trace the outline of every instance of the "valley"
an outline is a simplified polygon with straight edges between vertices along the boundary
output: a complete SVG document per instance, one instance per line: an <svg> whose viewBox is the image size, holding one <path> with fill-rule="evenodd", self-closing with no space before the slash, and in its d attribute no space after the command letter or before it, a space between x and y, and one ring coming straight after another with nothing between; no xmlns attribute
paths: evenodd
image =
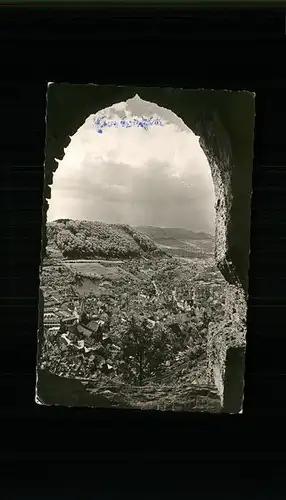
<svg viewBox="0 0 286 500"><path fill-rule="evenodd" d="M113 229L105 236L103 223L92 225L88 223L71 221L66 224L61 221L58 228L55 222L49 235L47 256L43 263L41 275L41 289L44 297L43 344L41 348L39 369L59 377L78 380L89 394L104 395L112 406L128 407L177 409L182 410L190 404L189 392L198 393L197 388L209 388L211 399L215 397L208 379L206 349L209 322L222 321L225 313L224 306L227 289L224 279L215 266L213 255L210 251L212 239L180 240L172 246L169 239L163 249L145 233L135 230L135 244L130 240L133 229ZM180 250L192 245L200 250L193 258L181 256ZM62 243L63 239L69 244L71 258L67 258L66 247ZM104 255L103 250L109 237L111 249ZM89 258L83 258L89 245ZM66 227L73 228L72 237ZM170 256L169 247L174 252ZM206 406L209 399L205 396ZM173 234L172 242L176 241Z"/></svg>

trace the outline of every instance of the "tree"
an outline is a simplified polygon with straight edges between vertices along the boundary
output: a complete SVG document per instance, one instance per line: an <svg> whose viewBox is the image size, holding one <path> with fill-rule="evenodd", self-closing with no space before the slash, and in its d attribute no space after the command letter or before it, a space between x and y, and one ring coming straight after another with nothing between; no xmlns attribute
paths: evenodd
<svg viewBox="0 0 286 500"><path fill-rule="evenodd" d="M141 386L145 378L152 376L159 376L166 370L166 362L174 358L177 353L180 349L180 343L175 342L175 336L171 330L165 325L148 320L147 318L141 317L133 313L129 318L127 326L122 333L120 340L120 349L119 353L121 370L126 381L130 383L137 383Z"/></svg>

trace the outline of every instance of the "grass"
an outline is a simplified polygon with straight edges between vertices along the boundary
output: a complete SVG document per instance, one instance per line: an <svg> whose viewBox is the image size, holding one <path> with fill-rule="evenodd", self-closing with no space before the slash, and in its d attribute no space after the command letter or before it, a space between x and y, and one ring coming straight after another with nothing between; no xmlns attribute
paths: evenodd
<svg viewBox="0 0 286 500"><path fill-rule="evenodd" d="M83 276L90 277L94 275L100 279L103 278L110 278L114 280L120 279L122 275L122 270L117 266L112 266L108 267L104 266L99 263L90 262L86 261L85 263L81 262L65 263L64 265L70 269L74 270Z"/></svg>

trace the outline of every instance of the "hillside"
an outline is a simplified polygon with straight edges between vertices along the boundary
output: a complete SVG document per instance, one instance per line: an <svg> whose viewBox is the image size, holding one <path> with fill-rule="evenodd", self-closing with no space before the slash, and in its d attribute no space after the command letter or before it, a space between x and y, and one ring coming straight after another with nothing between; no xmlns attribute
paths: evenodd
<svg viewBox="0 0 286 500"><path fill-rule="evenodd" d="M146 256L160 256L164 255L164 251L157 246L147 235L132 227L124 224L108 224L103 222L93 221L81 221L66 219L61 219L47 224L47 237L48 241L47 250L47 255L51 257L64 257L70 259L91 259L96 258L111 259L130 258Z"/></svg>
<svg viewBox="0 0 286 500"><path fill-rule="evenodd" d="M214 238L209 234L202 232L194 232L190 230L181 228L164 228L153 226L140 226L135 228L150 238L155 242L160 249L171 255L189 258L207 258L213 255L214 251Z"/></svg>

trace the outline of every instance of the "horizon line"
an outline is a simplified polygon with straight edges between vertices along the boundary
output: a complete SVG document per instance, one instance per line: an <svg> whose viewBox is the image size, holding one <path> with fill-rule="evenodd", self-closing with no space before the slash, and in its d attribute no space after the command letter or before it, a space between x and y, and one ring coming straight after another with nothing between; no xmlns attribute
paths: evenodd
<svg viewBox="0 0 286 500"><path fill-rule="evenodd" d="M171 226L156 225L146 224L130 224L123 222L108 222L104 220L92 219L74 219L67 217L59 217L59 218L51 220L47 220L46 223L51 223L56 222L60 220L69 220L73 221L90 222L101 222L107 224L125 224L135 228L142 227L158 228L163 229L180 229L190 231L196 234L200 233L204 233L209 235L213 237L215 236L215 234L206 230L200 229L202 230L196 230L189 228L191 227Z"/></svg>

